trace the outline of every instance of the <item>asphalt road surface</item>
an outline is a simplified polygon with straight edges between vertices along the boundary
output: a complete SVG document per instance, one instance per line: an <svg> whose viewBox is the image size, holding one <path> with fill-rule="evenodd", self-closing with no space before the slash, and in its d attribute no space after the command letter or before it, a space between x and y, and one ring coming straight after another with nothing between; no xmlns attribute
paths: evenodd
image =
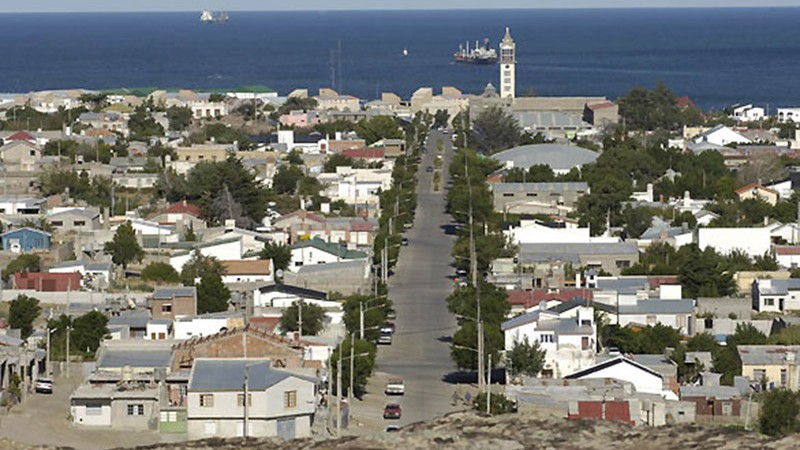
<svg viewBox="0 0 800 450"><path fill-rule="evenodd" d="M427 151L420 166L416 218L413 228L405 233L411 244L402 248L398 263L389 283L389 293L396 311L396 330L392 345L379 347L376 370L405 379L406 395L386 400L401 403L403 409L402 420L391 422L401 426L418 421L431 419L456 409L452 404L455 385L443 381L443 377L456 370L449 353L449 341L456 328L455 319L446 308L446 299L453 289L451 260L451 250L454 240L453 236L445 234L444 227L450 223L450 217L445 212L445 188L452 151L451 136L438 131L432 131L428 137ZM440 171L442 179L437 193L433 191L433 172L427 172L427 167L435 167L434 160L441 154L444 162ZM445 151L437 152L437 141L443 141Z"/></svg>

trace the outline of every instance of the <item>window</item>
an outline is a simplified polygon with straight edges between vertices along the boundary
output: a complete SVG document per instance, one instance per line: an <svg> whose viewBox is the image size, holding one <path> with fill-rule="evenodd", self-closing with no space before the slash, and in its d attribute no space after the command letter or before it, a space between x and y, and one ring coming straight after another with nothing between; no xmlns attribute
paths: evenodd
<svg viewBox="0 0 800 450"><path fill-rule="evenodd" d="M770 298L765 298L764 301L765 306L774 306L774 299Z"/></svg>
<svg viewBox="0 0 800 450"><path fill-rule="evenodd" d="M536 197L539 195L536 193L526 193L526 196L529 197Z"/></svg>
<svg viewBox="0 0 800 450"><path fill-rule="evenodd" d="M657 319L655 315L648 315L646 318L646 325L655 325L657 321Z"/></svg>
<svg viewBox="0 0 800 450"><path fill-rule="evenodd" d="M52 220L51 225L55 227L59 227L63 226L63 221L53 221Z"/></svg>
<svg viewBox="0 0 800 450"><path fill-rule="evenodd" d="M127 405L127 415L130 416L143 416L144 414L144 405L142 404L129 404L131 405Z"/></svg>
<svg viewBox="0 0 800 450"><path fill-rule="evenodd" d="M766 377L766 373L765 369L754 369L753 372L753 376L754 380L752 381L761 381L765 380Z"/></svg>
<svg viewBox="0 0 800 450"><path fill-rule="evenodd" d="M293 408L297 406L297 391L287 391L285 392L284 393L284 407L287 408Z"/></svg>
<svg viewBox="0 0 800 450"><path fill-rule="evenodd" d="M723 401L721 405L721 412L723 416L729 416L733 415L732 403L729 401Z"/></svg>
<svg viewBox="0 0 800 450"><path fill-rule="evenodd" d="M237 406L240 407L244 407L244 394L242 393L237 395ZM247 405L248 407L252 406L252 394L248 393L247 396Z"/></svg>
<svg viewBox="0 0 800 450"><path fill-rule="evenodd" d="M617 260L616 263L616 267L619 268L626 268L630 267L630 261L628 260Z"/></svg>
<svg viewBox="0 0 800 450"><path fill-rule="evenodd" d="M31 150L29 153L29 156L36 156L36 152L35 150Z"/></svg>
<svg viewBox="0 0 800 450"><path fill-rule="evenodd" d="M214 398L213 394L201 394L200 397L200 406L203 407L213 407L214 405Z"/></svg>
<svg viewBox="0 0 800 450"><path fill-rule="evenodd" d="M85 408L86 408L86 415L89 416L97 416L102 415L102 405L100 404L87 404Z"/></svg>
<svg viewBox="0 0 800 450"><path fill-rule="evenodd" d="M80 226L85 226L86 224L86 222L84 221L75 221L74 220L73 225L77 227Z"/></svg>
<svg viewBox="0 0 800 450"><path fill-rule="evenodd" d="M172 306L170 303L166 303L161 305L161 311L164 312L172 312Z"/></svg>
<svg viewBox="0 0 800 450"><path fill-rule="evenodd" d="M513 197L516 195L513 193L503 193L503 197Z"/></svg>
<svg viewBox="0 0 800 450"><path fill-rule="evenodd" d="M540 342L543 343L553 343L554 341L554 336L551 334L544 334L540 335Z"/></svg>
<svg viewBox="0 0 800 450"><path fill-rule="evenodd" d="M683 315L676 315L676 326L679 328L685 328L686 326L686 321L687 317Z"/></svg>
<svg viewBox="0 0 800 450"><path fill-rule="evenodd" d="M781 369L780 376L780 382L781 386L786 386L787 384L788 379L787 374L787 369Z"/></svg>

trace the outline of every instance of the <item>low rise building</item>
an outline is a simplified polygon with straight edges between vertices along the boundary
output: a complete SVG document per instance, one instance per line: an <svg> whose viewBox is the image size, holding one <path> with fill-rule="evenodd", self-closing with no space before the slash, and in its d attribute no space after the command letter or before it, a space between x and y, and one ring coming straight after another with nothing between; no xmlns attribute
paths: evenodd
<svg viewBox="0 0 800 450"><path fill-rule="evenodd" d="M491 183L491 188L494 201L494 209L499 212L517 214L544 214L565 215L569 212L573 211L578 199L589 192L588 184L584 182L554 182L552 183Z"/></svg>
<svg viewBox="0 0 800 450"><path fill-rule="evenodd" d="M197 295L195 287L182 287L176 288L171 287L167 288L157 288L148 300L148 306L154 319L168 319L173 320L189 316L195 316L197 313Z"/></svg>
<svg viewBox="0 0 800 450"><path fill-rule="evenodd" d="M353 260L361 260L367 258L367 254L361 252L350 250L344 245L325 242L322 239L316 238L301 240L292 245L291 250L291 259L289 270L297 272L300 267L312 265L325 264Z"/></svg>
<svg viewBox="0 0 800 450"><path fill-rule="evenodd" d="M741 345L737 347L742 366L742 375L748 378L751 382L758 383L770 390L776 388L784 388L795 391L800 390L800 371L797 366L798 356L800 352L800 346L794 345L789 346L783 345Z"/></svg>

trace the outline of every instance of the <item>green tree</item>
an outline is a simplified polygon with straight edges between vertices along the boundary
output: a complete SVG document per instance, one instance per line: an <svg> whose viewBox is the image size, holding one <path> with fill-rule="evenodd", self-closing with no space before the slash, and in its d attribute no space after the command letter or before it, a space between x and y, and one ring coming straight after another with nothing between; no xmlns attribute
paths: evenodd
<svg viewBox="0 0 800 450"><path fill-rule="evenodd" d="M175 106L168 108L166 112L170 130L175 131L183 131L190 125L193 116L191 108L185 107L180 107Z"/></svg>
<svg viewBox="0 0 800 450"><path fill-rule="evenodd" d="M149 146L147 153L149 157L154 158L158 158L161 162L162 166L166 166L166 157L168 156L174 161L177 156L176 150L174 148L166 146L160 143L157 143L150 147Z"/></svg>
<svg viewBox="0 0 800 450"><path fill-rule="evenodd" d="M213 274L221 277L224 272L224 268L217 258L210 256L203 255L199 250L195 250L189 260L184 265L180 275L182 284L189 286L195 285L195 280L202 278L206 274Z"/></svg>
<svg viewBox="0 0 800 450"><path fill-rule="evenodd" d="M631 129L644 131L651 130L676 130L682 123L682 117L674 95L664 83L660 82L651 90L641 87L635 87L623 97L618 98L620 113L626 126Z"/></svg>
<svg viewBox="0 0 800 450"><path fill-rule="evenodd" d="M323 166L323 171L326 173L335 173L337 167L344 166L350 167L354 165L354 160L341 154L336 153L329 156L326 160Z"/></svg>
<svg viewBox="0 0 800 450"><path fill-rule="evenodd" d="M741 375L741 361L738 352L738 345L762 345L767 343L767 337L751 324L737 324L735 333L726 339L726 345L713 355L713 365L715 371L722 374L721 383L728 385L732 385L735 376Z"/></svg>
<svg viewBox="0 0 800 450"><path fill-rule="evenodd" d="M449 115L448 111L444 110L437 110L434 116L434 126L443 128L448 126Z"/></svg>
<svg viewBox="0 0 800 450"><path fill-rule="evenodd" d="M304 336L313 336L321 332L324 326L324 322L325 314L323 308L313 303L306 303L301 301L293 303L290 307L284 309L280 319L280 325L281 329L287 332L295 332L299 330L300 309L302 308L302 332Z"/></svg>
<svg viewBox="0 0 800 450"><path fill-rule="evenodd" d="M77 352L86 355L94 355L100 345L100 342L110 333L107 327L108 319L103 313L96 311L91 311L75 319L72 323L71 341L70 342L72 348Z"/></svg>
<svg viewBox="0 0 800 450"><path fill-rule="evenodd" d="M493 392L491 396L490 414L492 415L507 414L516 412L516 407L514 402L501 393L495 393ZM475 398L473 405L473 409L483 414L486 410L487 397L486 393L479 393Z"/></svg>
<svg viewBox="0 0 800 450"><path fill-rule="evenodd" d="M39 272L41 269L41 258L36 254L21 254L9 263L2 271L2 277L7 280L12 274L19 272Z"/></svg>
<svg viewBox="0 0 800 450"><path fill-rule="evenodd" d="M272 259L275 270L287 270L291 261L291 248L285 245L278 244L272 241L265 243L264 247L259 254L259 259Z"/></svg>
<svg viewBox="0 0 800 450"><path fill-rule="evenodd" d="M205 217L218 223L222 223L214 208L214 200L223 189L227 186L232 200L241 206L243 214L248 217L254 222L260 222L265 214L265 205L269 200L269 193L256 179L255 173L244 166L240 160L231 155L225 161L211 162L202 162L194 166L188 174L185 184L185 194L186 200L198 205L202 210Z"/></svg>
<svg viewBox="0 0 800 450"><path fill-rule="evenodd" d="M403 138L403 131L398 125L394 118L387 116L377 116L372 118L363 120L357 123L354 128L359 137L365 140L368 145L383 139L399 139Z"/></svg>
<svg viewBox="0 0 800 450"><path fill-rule="evenodd" d="M39 315L41 311L39 304L39 300L35 298L22 295L18 295L15 299L10 302L9 311L9 326L14 329L20 329L22 339L26 339L33 333L33 324L35 320Z"/></svg>
<svg viewBox="0 0 800 450"><path fill-rule="evenodd" d="M770 344L789 345L800 345L800 325L788 325L787 327L782 329L769 337L768 341Z"/></svg>
<svg viewBox="0 0 800 450"><path fill-rule="evenodd" d="M134 113L130 115L128 124L130 131L130 139L134 141L148 141L152 137L159 137L164 135L164 130L162 126L158 124L150 114L146 107L143 106L136 109Z"/></svg>
<svg viewBox="0 0 800 450"><path fill-rule="evenodd" d="M273 188L277 194L288 194L292 195L296 192L301 179L304 177L304 173L299 167L291 165L284 165L279 168L273 178Z"/></svg>
<svg viewBox="0 0 800 450"><path fill-rule="evenodd" d="M131 262L140 262L144 257L144 252L137 240L135 232L130 222L128 221L119 226L112 240L104 244L104 252L111 255L113 263L122 266L124 271L128 266Z"/></svg>
<svg viewBox="0 0 800 450"><path fill-rule="evenodd" d="M354 395L360 397L365 392L365 388L375 366L376 349L375 345L368 341L355 339L353 349L354 359L353 363L354 369L353 373ZM343 358L349 358L351 352L350 349L351 341L346 338L342 342L334 351L331 358L332 366L333 370L331 375L334 380L338 379L337 370L337 362L341 354ZM342 365L342 394L348 391L350 383L350 363L349 359L344 359Z"/></svg>
<svg viewBox="0 0 800 450"><path fill-rule="evenodd" d="M207 272L201 277L201 281L197 286L198 313L201 314L225 311L228 309L228 304L231 297L230 291L224 284L220 275L212 272Z"/></svg>
<svg viewBox="0 0 800 450"><path fill-rule="evenodd" d="M689 298L704 297L714 297L730 295L735 291L735 285L732 279L732 274L725 272L723 268L724 263L712 248L702 251L694 244L682 247L678 253L683 256L679 274L684 295Z"/></svg>
<svg viewBox="0 0 800 450"><path fill-rule="evenodd" d="M789 390L781 388L763 394L759 416L759 428L762 433L772 436L781 436L791 434L800 431L800 422L798 422L798 414L800 414L800 404L798 404L798 394Z"/></svg>
<svg viewBox="0 0 800 450"><path fill-rule="evenodd" d="M296 165L303 165L304 163L302 156L302 152L297 149L292 149L287 155L286 159L289 164Z"/></svg>
<svg viewBox="0 0 800 450"><path fill-rule="evenodd" d="M143 269L141 273L141 278L146 281L154 281L158 283L176 283L180 282L180 275L170 264L163 262L152 262Z"/></svg>
<svg viewBox="0 0 800 450"><path fill-rule="evenodd" d="M515 342L514 346L507 352L506 356L512 376L525 375L533 377L537 376L544 364L546 353L540 346L537 340L531 345L526 336L522 342Z"/></svg>
<svg viewBox="0 0 800 450"><path fill-rule="evenodd" d="M474 121L472 125L472 130L470 134L470 142L479 153L490 154L511 148L519 144L521 137L521 132L518 124L515 118L498 107L493 107L482 112Z"/></svg>

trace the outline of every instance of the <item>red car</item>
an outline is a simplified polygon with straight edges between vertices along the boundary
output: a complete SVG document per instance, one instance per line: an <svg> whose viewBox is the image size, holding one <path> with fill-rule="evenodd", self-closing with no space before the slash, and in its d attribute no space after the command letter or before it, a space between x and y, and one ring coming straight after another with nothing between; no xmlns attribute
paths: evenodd
<svg viewBox="0 0 800 450"><path fill-rule="evenodd" d="M401 408L399 404L386 404L383 415L384 419L400 419L402 412Z"/></svg>

